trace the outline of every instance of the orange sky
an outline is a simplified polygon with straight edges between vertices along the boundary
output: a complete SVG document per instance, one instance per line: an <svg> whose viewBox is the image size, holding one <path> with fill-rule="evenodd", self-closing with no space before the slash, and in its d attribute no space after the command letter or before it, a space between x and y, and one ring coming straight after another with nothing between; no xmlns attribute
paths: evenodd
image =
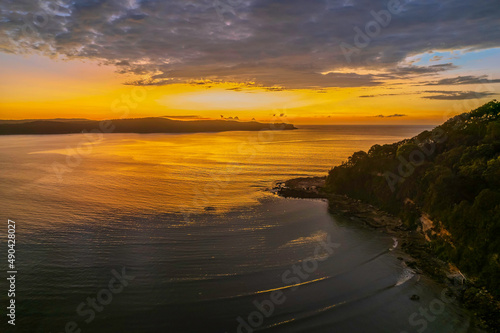
<svg viewBox="0 0 500 333"><path fill-rule="evenodd" d="M241 120L252 120L265 121L278 118L291 123L306 124L439 124L452 115L449 111L464 112L491 99L487 98L459 101L423 99L419 96L424 88L411 85L412 81L392 82L376 87L326 88L318 89L267 89L251 83L242 84L238 83L175 84L160 86L135 86L123 84L138 78L132 75L117 74L115 66L99 65L95 62L69 61L56 60L36 55L24 56L0 54L0 61L3 65L0 86L0 119L81 118L95 119L129 117L166 116L198 116L204 118L237 117Z"/></svg>
<svg viewBox="0 0 500 333"><path fill-rule="evenodd" d="M163 116L183 117L190 116L205 119L233 118L262 121L278 120L301 124L440 124L453 114L463 113L500 96L500 44L498 36L499 5L489 0L436 2L402 1L389 6L385 2L369 1L213 1L157 0L101 1L80 0L49 3L45 1L5 1L0 3L0 119L105 118Z"/></svg>

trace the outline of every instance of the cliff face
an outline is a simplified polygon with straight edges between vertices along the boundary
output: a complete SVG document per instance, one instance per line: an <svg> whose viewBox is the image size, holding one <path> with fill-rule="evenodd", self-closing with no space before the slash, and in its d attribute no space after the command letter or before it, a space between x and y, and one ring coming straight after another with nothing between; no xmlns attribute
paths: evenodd
<svg viewBox="0 0 500 333"><path fill-rule="evenodd" d="M431 131L426 131L413 138L387 145L375 145L367 152L355 152L347 161L331 170L326 181L326 191L350 196L375 205L399 217L407 227L423 231L435 255L442 259L453 262L463 271L498 297L500 296L500 223L500 103L492 101L473 111L454 117Z"/></svg>

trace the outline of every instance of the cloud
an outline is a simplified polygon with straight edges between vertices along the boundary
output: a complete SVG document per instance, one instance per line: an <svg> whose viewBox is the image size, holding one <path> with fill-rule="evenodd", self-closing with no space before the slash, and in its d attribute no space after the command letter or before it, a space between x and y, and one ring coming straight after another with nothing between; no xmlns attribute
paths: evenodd
<svg viewBox="0 0 500 333"><path fill-rule="evenodd" d="M394 93L395 94L384 94L368 95L362 95L358 97L363 98L370 98L384 96L391 96L402 95L406 95L407 93L402 94L398 94Z"/></svg>
<svg viewBox="0 0 500 333"><path fill-rule="evenodd" d="M475 84L499 83L500 83L500 79L488 79L488 75L483 75L481 76L460 76L453 78L447 78L436 81L430 82L425 82L420 85L425 85L429 86L436 85L452 85Z"/></svg>
<svg viewBox="0 0 500 333"><path fill-rule="evenodd" d="M441 72L450 70L458 68L457 66L451 63L447 63L445 64L440 64L428 66L414 66L398 67L392 71L393 75L401 77L413 75L421 75L423 74L428 75L432 75L437 74Z"/></svg>
<svg viewBox="0 0 500 333"><path fill-rule="evenodd" d="M210 119L212 118L203 117L198 115L194 115L176 116L170 116L166 115L168 116L161 116L164 118L174 119L185 120L205 120Z"/></svg>
<svg viewBox="0 0 500 333"><path fill-rule="evenodd" d="M292 88L309 88L374 86L391 79L434 74L457 68L452 64L398 67L408 56L438 49L486 49L500 46L500 30L498 26L500 7L494 0L453 0L442 2L415 0L406 3L400 13L391 17L391 22L376 35L347 62L340 45L344 42L352 45L356 36L355 26L363 31L367 24L376 21L371 13L387 9L386 3L367 0L334 0L322 1L286 0L127 0L61 0L57 2L21 0L5 0L0 3L0 51L19 54L36 52L51 56L94 60L116 66L118 73L141 75L141 79L128 83L142 85L162 85L208 79L217 82L255 82L258 86ZM354 69L365 68L385 70L388 76L360 75L353 73L339 73L347 66Z"/></svg>
<svg viewBox="0 0 500 333"><path fill-rule="evenodd" d="M379 114L381 115L377 115L373 117L386 118L401 117L405 117L408 115L404 114L395 114L384 116L386 115Z"/></svg>
<svg viewBox="0 0 500 333"><path fill-rule="evenodd" d="M203 82L213 83L234 82L243 83L243 86L261 86L273 91L306 87L311 88L334 87L365 87L381 85L385 78L381 76L366 74L332 72L325 74L304 69L304 70L285 68L276 68L263 64L259 66L243 64L243 65L231 67L220 67L207 69L199 68L186 68L182 70L173 71L154 75L149 78L126 83L126 84L147 86L154 85L162 85L173 83L190 82L192 77L202 77L210 79Z"/></svg>
<svg viewBox="0 0 500 333"><path fill-rule="evenodd" d="M428 99L441 100L456 100L477 99L497 95L496 93L486 92L464 91L437 91L424 91L427 93L438 94L434 95L423 96L422 98Z"/></svg>
<svg viewBox="0 0 500 333"><path fill-rule="evenodd" d="M284 117L287 117L285 113L280 113L279 115L277 114L273 114L273 117L282 117L280 118Z"/></svg>

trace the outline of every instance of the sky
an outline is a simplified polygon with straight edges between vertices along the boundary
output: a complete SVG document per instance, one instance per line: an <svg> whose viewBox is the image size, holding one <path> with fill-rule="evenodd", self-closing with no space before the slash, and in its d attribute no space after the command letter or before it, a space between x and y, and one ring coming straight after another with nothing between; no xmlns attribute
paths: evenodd
<svg viewBox="0 0 500 333"><path fill-rule="evenodd" d="M455 114L465 112L500 96L500 7L495 0L383 0L138 0L3 0L0 5L0 119L90 118L94 119L161 116L183 119L216 119L237 117L241 120L282 121L302 124L439 124Z"/></svg>

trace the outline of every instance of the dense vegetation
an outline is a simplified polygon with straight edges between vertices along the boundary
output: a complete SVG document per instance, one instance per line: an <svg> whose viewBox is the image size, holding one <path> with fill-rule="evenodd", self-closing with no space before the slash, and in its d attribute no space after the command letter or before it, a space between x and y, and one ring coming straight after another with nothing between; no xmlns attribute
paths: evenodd
<svg viewBox="0 0 500 333"><path fill-rule="evenodd" d="M454 117L431 131L425 131L413 138L387 145L375 145L366 152L356 152L347 161L331 170L327 179L326 190L347 195L375 205L400 217L406 226L413 229L421 228L420 218L423 212L429 215L436 227L428 234L431 240L430 247L438 257L454 263L480 286L484 286L498 298L500 294L500 266L499 262L500 244L500 103L494 100L470 112Z"/></svg>

